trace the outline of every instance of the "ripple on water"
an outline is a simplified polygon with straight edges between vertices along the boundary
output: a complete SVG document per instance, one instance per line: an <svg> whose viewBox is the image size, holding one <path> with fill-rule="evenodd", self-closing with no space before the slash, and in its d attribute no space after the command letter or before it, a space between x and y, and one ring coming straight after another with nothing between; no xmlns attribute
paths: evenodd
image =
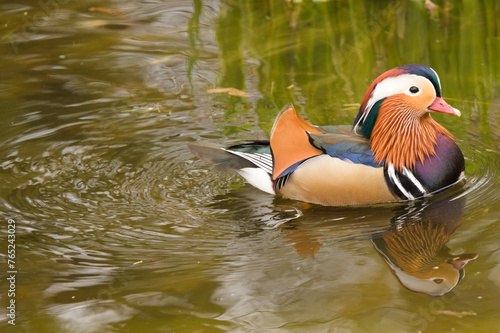
<svg viewBox="0 0 500 333"><path fill-rule="evenodd" d="M482 143L470 141L461 146L466 159L466 181L462 192L455 195L466 198L466 207L471 211L480 211L489 207L495 207L497 204L497 199L500 195L500 189L498 186L498 181L500 177L500 165L498 157L498 152L487 148Z"/></svg>
<svg viewBox="0 0 500 333"><path fill-rule="evenodd" d="M86 326L90 331L100 330L116 321L106 319L108 315L119 321L127 320L137 314L135 307L113 299L121 293L139 296L153 288L163 291L160 297L172 309L185 309L185 304L168 290L184 288L186 272L198 271L201 276L188 283L190 287L205 289L204 285L209 280L203 275L217 265L212 260L233 236L221 232L218 240L208 230L233 231L227 220L215 221L206 229L211 209L205 207L207 198L218 195L217 183L224 190L231 181L218 179L220 175L204 170L196 170L192 167L195 162L187 152L182 138L183 122L164 115L128 115L109 120L105 129L98 124L104 119L79 113L76 120L70 117L65 119L67 124L47 133L48 124L26 129L32 136L24 140L19 140L25 133L20 134L4 146L10 155L0 163L0 172L8 182L3 188L2 208L12 213L19 227L19 250L26 253L25 260L36 264L22 266L28 272L31 267L38 272L35 285L44 286L41 296L50 303L44 310L69 330L75 330L90 319L94 324ZM78 137L63 132L72 128L78 128ZM46 114L31 118L34 123L47 118ZM158 121L165 122L166 131L159 130ZM140 282L143 275L149 276L147 286ZM122 129L111 133L104 131L110 127ZM32 144L33 150L26 150L26 144ZM200 182L200 175L204 175L206 183ZM47 263L42 269L38 266L43 262ZM131 305L136 302L129 296Z"/></svg>
<svg viewBox="0 0 500 333"><path fill-rule="evenodd" d="M174 295L206 290L214 291L208 298L224 312L220 320L237 321L256 312L237 298L251 298L254 293L252 281L258 281L269 291L275 291L267 308L271 314L283 304L293 302L310 290L315 274L332 275L328 283L349 286L353 283L332 270L318 267L313 261L305 259L306 255L333 256L346 265L353 264L341 257L355 258L367 273L375 271L376 264L369 261L365 246L355 242L349 245L344 240L368 240L371 234L384 230L396 214L394 205L371 208L328 208L306 205L268 195L245 185L229 174L216 172L190 155L184 146L191 138L182 134L186 126L193 127L193 123L184 123L187 114L168 115L140 114L119 115L111 120L81 112L76 118L66 117L67 124L49 132L45 126L30 129L7 143L8 158L0 163L0 171L9 182L3 206L17 215L25 232L23 245L33 257L49 261L43 273L44 296L55 303L46 310L69 325L79 325L90 317L103 326L114 323L92 315L97 310L126 319L137 314L137 304L143 304L151 289L159 290L155 296L156 302L169 305L173 309L188 310L192 303ZM466 197L468 209L480 209L494 203L499 169L496 153L488 151L478 151L466 146L464 152L468 160L468 175L464 186L458 186L437 196L442 199ZM292 262L280 262L292 251L305 257ZM32 142L36 149L29 154L18 146ZM123 291L126 302L122 303L112 300ZM40 122L46 115L33 115L31 122ZM148 288L140 283L142 275L148 275ZM256 306L267 300L269 293L265 292ZM76 128L80 134L67 133ZM22 134L30 134L29 138L21 139ZM202 314L216 317L215 313Z"/></svg>
<svg viewBox="0 0 500 333"><path fill-rule="evenodd" d="M182 134L184 127L193 125L183 123L186 116L158 114L122 114L115 118L107 119L80 111L73 117L65 117L66 124L48 132L51 124L41 125L35 128L27 126L26 130L7 142L4 148L11 153L0 165L1 172L9 181L2 205L9 211L16 214L28 234L37 237L42 234L47 243L52 242L53 247L76 246L82 253L87 248L97 248L107 251L116 251L124 258L131 255L138 260L137 253L157 250L182 253L202 242L207 242L206 251L221 246L218 242L209 243L210 234L206 231L219 228L223 231L233 229L225 222L211 222L211 229L204 228L213 209L205 207L208 200L226 189L233 177L222 178L216 173L193 167L196 163L187 151ZM53 249L49 246L29 250L35 255L50 257ZM48 116L44 114L37 114L18 126L28 125L32 122L42 123ZM198 236L186 237L188 233L197 233L201 227ZM32 144L33 150L26 150L27 143ZM68 131L77 130L77 136ZM159 126L158 121L163 122L165 126ZM27 138L23 136L27 133L31 135Z"/></svg>

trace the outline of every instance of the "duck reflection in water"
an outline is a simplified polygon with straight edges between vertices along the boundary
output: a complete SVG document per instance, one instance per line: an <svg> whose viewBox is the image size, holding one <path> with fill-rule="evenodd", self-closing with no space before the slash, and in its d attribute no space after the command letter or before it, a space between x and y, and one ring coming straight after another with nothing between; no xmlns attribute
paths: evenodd
<svg viewBox="0 0 500 333"><path fill-rule="evenodd" d="M464 267L468 262L477 258L477 254L451 254L447 244L458 228L462 218L466 198L449 199L449 194L403 204L384 206L346 207L336 208L316 206L299 202L293 202L286 199L277 199L271 200L250 189L234 191L225 200L221 200L211 207L222 209L224 216L230 215L233 221L246 221L242 225L245 229L249 228L249 220L259 223L264 220L273 227L278 227L283 233L284 242L291 244L299 256L315 256L326 243L353 240L369 240L398 280L409 290L435 296L441 296L451 291L464 278Z"/></svg>
<svg viewBox="0 0 500 333"><path fill-rule="evenodd" d="M459 199L452 201L445 200L438 202L420 202L415 205L406 206L392 219L390 228L381 234L372 236L372 242L375 248L383 258L393 273L403 286L412 291L424 293L433 296L441 296L452 290L464 276L464 267L469 261L477 258L477 254L466 254L456 255L450 254L450 250L446 245L457 228L462 217L464 201Z"/></svg>
<svg viewBox="0 0 500 333"><path fill-rule="evenodd" d="M447 244L457 229L462 218L465 202L463 198L453 200L445 199L437 200L432 199L413 202L390 209L379 207L358 208L355 215L341 211L340 215L351 215L354 219L347 218L342 221L330 220L328 225L324 223L312 224L305 221L311 219L311 214L304 214L299 224L297 220L283 224L281 228L288 243L292 244L298 254L303 255L314 255L319 252L326 234L337 241L348 239L366 239L367 235L377 251L382 257L391 271L404 287L414 292L424 293L433 296L441 296L451 291L464 277L464 267L469 261L477 258L477 254L470 253L457 255L451 254ZM370 216L370 222L362 225L356 222L349 222L366 215Z"/></svg>

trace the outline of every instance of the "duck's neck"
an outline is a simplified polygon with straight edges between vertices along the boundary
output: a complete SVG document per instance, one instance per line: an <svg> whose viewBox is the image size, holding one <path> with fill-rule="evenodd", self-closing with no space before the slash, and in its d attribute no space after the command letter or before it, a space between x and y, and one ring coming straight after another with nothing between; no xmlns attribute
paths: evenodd
<svg viewBox="0 0 500 333"><path fill-rule="evenodd" d="M392 163L396 170L400 170L404 167L413 168L417 162L422 162L429 157L435 155L436 137L439 132L453 139L452 135L432 118L428 112L423 115L419 115L417 111L394 99L387 99L381 106L378 116L371 135L372 150L377 161L381 162L385 160L385 164Z"/></svg>

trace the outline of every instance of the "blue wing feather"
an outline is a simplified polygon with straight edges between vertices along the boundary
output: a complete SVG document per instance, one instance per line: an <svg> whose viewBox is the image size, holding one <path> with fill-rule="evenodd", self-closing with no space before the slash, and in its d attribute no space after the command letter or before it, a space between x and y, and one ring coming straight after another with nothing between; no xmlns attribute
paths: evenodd
<svg viewBox="0 0 500 333"><path fill-rule="evenodd" d="M380 167L385 164L376 162L369 140L356 135L351 130L347 130L343 127L339 129L332 126L327 127L329 128L322 128L330 133L318 134L309 133L311 144L322 150L325 154L345 160L374 167Z"/></svg>

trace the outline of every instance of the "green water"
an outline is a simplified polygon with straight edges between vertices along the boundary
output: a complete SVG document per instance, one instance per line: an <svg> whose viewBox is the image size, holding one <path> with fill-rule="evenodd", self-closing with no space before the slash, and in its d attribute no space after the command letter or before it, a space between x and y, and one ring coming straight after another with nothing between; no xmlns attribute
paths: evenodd
<svg viewBox="0 0 500 333"><path fill-rule="evenodd" d="M0 143L0 305L1 332L480 332L500 331L500 164L500 86L500 4L495 1L434 1L440 7L428 13L422 1L192 1L24 1L0 3L0 97L2 102ZM191 155L185 143L201 139L230 145L245 140L266 139L278 111L290 101L312 124L351 124L367 87L376 76L393 66L416 62L431 66L439 73L445 100L463 112L460 118L437 114L435 118L453 133L466 158L466 182L424 202L362 208L338 208L310 206L261 193L233 174L217 172ZM375 238L387 241L396 226L404 227L415 224L436 249L435 260L469 254L479 255L465 266L465 276L447 295L434 297L406 289L377 250ZM234 88L246 93L242 96L209 92L217 88ZM15 300L15 321L8 317L10 301ZM15 245L15 257L9 258L9 245Z"/></svg>

